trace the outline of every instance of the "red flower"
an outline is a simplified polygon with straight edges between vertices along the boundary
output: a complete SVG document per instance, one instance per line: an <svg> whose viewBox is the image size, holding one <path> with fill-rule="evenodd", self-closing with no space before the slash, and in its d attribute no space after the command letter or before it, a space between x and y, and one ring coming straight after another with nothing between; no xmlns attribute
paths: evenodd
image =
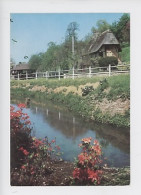
<svg viewBox="0 0 141 195"><path fill-rule="evenodd" d="M20 147L19 150L22 151L25 149L22 147Z"/></svg>
<svg viewBox="0 0 141 195"><path fill-rule="evenodd" d="M96 140L94 140L94 145L99 145L99 142Z"/></svg>
<svg viewBox="0 0 141 195"><path fill-rule="evenodd" d="M100 185L100 178L101 180L100 176L102 173L102 171L100 170L96 170L96 171L89 169L88 170L88 180L89 178L92 182L96 181L98 185L99 183Z"/></svg>
<svg viewBox="0 0 141 195"><path fill-rule="evenodd" d="M26 121L25 122L26 125L30 125L32 123L29 121L30 120Z"/></svg>
<svg viewBox="0 0 141 195"><path fill-rule="evenodd" d="M92 138L90 137L88 138L83 138L81 141L86 144L89 144L90 143Z"/></svg>
<svg viewBox="0 0 141 195"><path fill-rule="evenodd" d="M75 168L73 172L73 177L74 179L78 179L82 181L85 180L87 180L88 176L87 169Z"/></svg>
<svg viewBox="0 0 141 195"><path fill-rule="evenodd" d="M98 176L96 171L89 169L88 170L88 180L89 178L92 182L97 181L98 181Z"/></svg>
<svg viewBox="0 0 141 195"><path fill-rule="evenodd" d="M40 140L35 138L33 138L33 142L34 140L33 145L33 146L37 148L44 143Z"/></svg>
<svg viewBox="0 0 141 195"><path fill-rule="evenodd" d="M22 169L26 169L26 168L23 164L21 167Z"/></svg>
<svg viewBox="0 0 141 195"><path fill-rule="evenodd" d="M19 110L15 112L10 112L10 119L13 119L18 118L22 116L22 114L21 110Z"/></svg>
<svg viewBox="0 0 141 195"><path fill-rule="evenodd" d="M59 150L61 149L60 146L56 145L55 147Z"/></svg>
<svg viewBox="0 0 141 195"><path fill-rule="evenodd" d="M80 169L79 168L75 168L73 172L73 178L75 178L79 179L80 173Z"/></svg>
<svg viewBox="0 0 141 195"><path fill-rule="evenodd" d="M50 141L53 143L55 143L55 140Z"/></svg>
<svg viewBox="0 0 141 195"><path fill-rule="evenodd" d="M23 150L24 155L28 156L27 155L30 153L26 150Z"/></svg>
<svg viewBox="0 0 141 195"><path fill-rule="evenodd" d="M22 147L21 147L18 149L24 153L24 155L28 155L29 153L27 150Z"/></svg>
<svg viewBox="0 0 141 195"><path fill-rule="evenodd" d="M96 155L101 155L101 149L99 145L95 145L93 146L92 147L92 151L93 149L96 153Z"/></svg>
<svg viewBox="0 0 141 195"><path fill-rule="evenodd" d="M17 105L19 108L26 108L26 105L22 103Z"/></svg>
<svg viewBox="0 0 141 195"><path fill-rule="evenodd" d="M34 170L33 166L32 168L31 166L30 173L33 175L35 173Z"/></svg>
<svg viewBox="0 0 141 195"><path fill-rule="evenodd" d="M80 153L82 154L78 155L78 159L80 164L84 165L85 161L87 161L89 158L87 154L88 153Z"/></svg>

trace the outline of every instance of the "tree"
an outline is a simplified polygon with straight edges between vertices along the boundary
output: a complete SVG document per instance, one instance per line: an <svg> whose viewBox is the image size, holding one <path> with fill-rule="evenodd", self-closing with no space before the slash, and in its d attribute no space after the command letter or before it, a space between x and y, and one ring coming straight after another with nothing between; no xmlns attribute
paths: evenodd
<svg viewBox="0 0 141 195"><path fill-rule="evenodd" d="M41 65L42 58L43 54L41 53L40 53L36 55L32 55L29 61L29 65L31 69L37 70Z"/></svg>
<svg viewBox="0 0 141 195"><path fill-rule="evenodd" d="M107 22L106 20L98 20L96 24L96 27L92 27L91 31L93 32L91 33L96 33L97 32L101 33L109 29L110 27L110 26Z"/></svg>
<svg viewBox="0 0 141 195"><path fill-rule="evenodd" d="M130 15L126 13L122 15L119 21L120 22L114 22L111 26L110 28L112 32L113 32L120 43L122 43L126 42L130 43Z"/></svg>
<svg viewBox="0 0 141 195"><path fill-rule="evenodd" d="M58 66L59 68L58 59L59 46L54 43L55 42L50 42L48 45L49 47L45 53L44 53L41 64L40 69L40 70L44 71L49 70L56 70L57 68Z"/></svg>
<svg viewBox="0 0 141 195"><path fill-rule="evenodd" d="M70 67L75 65L76 61L76 45L78 37L76 30L77 32L79 29L79 25L75 22L71 22L68 26L66 32L65 44L64 45L66 49L67 47L68 51L68 66Z"/></svg>
<svg viewBox="0 0 141 195"><path fill-rule="evenodd" d="M77 36L76 30L77 32L79 30L79 26L78 23L74 22L72 22L68 25L66 33L66 39L69 40L72 38L72 35L76 41L78 37Z"/></svg>

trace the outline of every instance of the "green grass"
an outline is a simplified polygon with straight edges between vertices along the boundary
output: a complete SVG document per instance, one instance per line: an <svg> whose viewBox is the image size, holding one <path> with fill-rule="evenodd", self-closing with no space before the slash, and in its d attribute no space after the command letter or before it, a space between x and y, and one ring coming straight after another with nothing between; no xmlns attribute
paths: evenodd
<svg viewBox="0 0 141 195"><path fill-rule="evenodd" d="M130 63L130 47L124 47L123 49L122 47L122 52L120 52L121 61L124 62L128 63L126 64Z"/></svg>
<svg viewBox="0 0 141 195"><path fill-rule="evenodd" d="M93 77L91 78L80 78L74 79L74 80L69 78L67 79L60 79L62 80L55 79L51 79L45 80L47 79L42 78L35 80L37 79L27 80L21 80L19 81L15 80L11 81L11 86L18 86L19 84L19 88L21 85L22 87L28 85L26 84L30 83L30 85L34 86L36 85L41 86L43 85L47 87L47 88L51 88L54 89L61 86L66 86L64 87L73 86L78 87L80 85L85 85L87 83L94 83L101 80L101 79L105 77Z"/></svg>
<svg viewBox="0 0 141 195"><path fill-rule="evenodd" d="M109 76L108 81L110 89L110 90L107 96L108 99L112 99L112 100L120 98L127 99L125 98L130 99L130 76L129 74L127 75L120 75L112 77L110 77Z"/></svg>
<svg viewBox="0 0 141 195"><path fill-rule="evenodd" d="M107 77L105 83L103 79L102 85L99 85L99 87L90 93L89 96L93 98L91 99L95 99L101 101L102 101L103 98L107 98L109 100L113 100L113 101L118 99L121 98L124 100L126 99L130 99L130 76L129 74L127 75L122 75ZM108 89L108 92L104 91L107 89Z"/></svg>
<svg viewBox="0 0 141 195"><path fill-rule="evenodd" d="M24 81L13 81L11 82L11 86L20 86L17 88L11 88L11 97L18 97L25 98L29 97L41 102L44 101L51 100L52 102L56 102L60 103L64 105L69 109L85 118L86 120L92 119L102 123L107 123L114 124L118 126L129 126L130 117L129 110L125 115L121 115L117 114L115 116L111 116L107 113L108 114L104 114L99 110L95 109L95 100L100 101L102 101L104 97L105 98L114 101L119 98L122 98L123 100L130 99L130 76L129 74L127 75L122 75L107 77L106 80L107 80L106 84L103 77L85 78L77 79L73 80L71 79L61 79L60 81L57 79L53 79L47 80L43 79ZM44 85L48 88L50 88L54 89L61 86L74 86L78 87L80 85L88 83L94 83L101 80L104 80L103 84L104 85L99 85L99 87L85 96L81 96L74 94L70 92L70 93L66 95L61 92L59 93L49 92L48 90L44 92L36 91L32 92L28 90L35 85ZM26 86L28 82L30 82L30 86L28 87L24 87ZM108 92L105 92L106 89L109 89Z"/></svg>

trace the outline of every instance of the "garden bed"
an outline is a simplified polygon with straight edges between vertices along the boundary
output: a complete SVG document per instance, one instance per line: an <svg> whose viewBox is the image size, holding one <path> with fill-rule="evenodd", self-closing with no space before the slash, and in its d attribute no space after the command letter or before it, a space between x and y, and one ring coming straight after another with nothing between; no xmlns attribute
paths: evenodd
<svg viewBox="0 0 141 195"><path fill-rule="evenodd" d="M42 170L39 175L31 176L30 176L24 172L21 175L21 170L19 169L12 169L11 172L11 185L14 186L66 186L75 185L73 182L72 177L72 173L74 169L74 164L70 162L64 161L49 161L45 163L47 164L49 168L47 169ZM102 169L103 173L100 185L103 186L129 185L130 183L130 168L128 167L121 168L109 167L103 167Z"/></svg>

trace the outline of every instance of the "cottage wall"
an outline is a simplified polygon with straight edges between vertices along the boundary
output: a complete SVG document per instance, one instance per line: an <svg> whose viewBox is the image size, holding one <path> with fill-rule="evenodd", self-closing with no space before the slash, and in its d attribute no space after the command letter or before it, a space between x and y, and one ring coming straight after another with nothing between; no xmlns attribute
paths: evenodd
<svg viewBox="0 0 141 195"><path fill-rule="evenodd" d="M114 46L110 46L112 47L106 49L106 56L110 56L108 57L112 56L116 57L118 60L119 62L120 60L118 50L118 48Z"/></svg>

